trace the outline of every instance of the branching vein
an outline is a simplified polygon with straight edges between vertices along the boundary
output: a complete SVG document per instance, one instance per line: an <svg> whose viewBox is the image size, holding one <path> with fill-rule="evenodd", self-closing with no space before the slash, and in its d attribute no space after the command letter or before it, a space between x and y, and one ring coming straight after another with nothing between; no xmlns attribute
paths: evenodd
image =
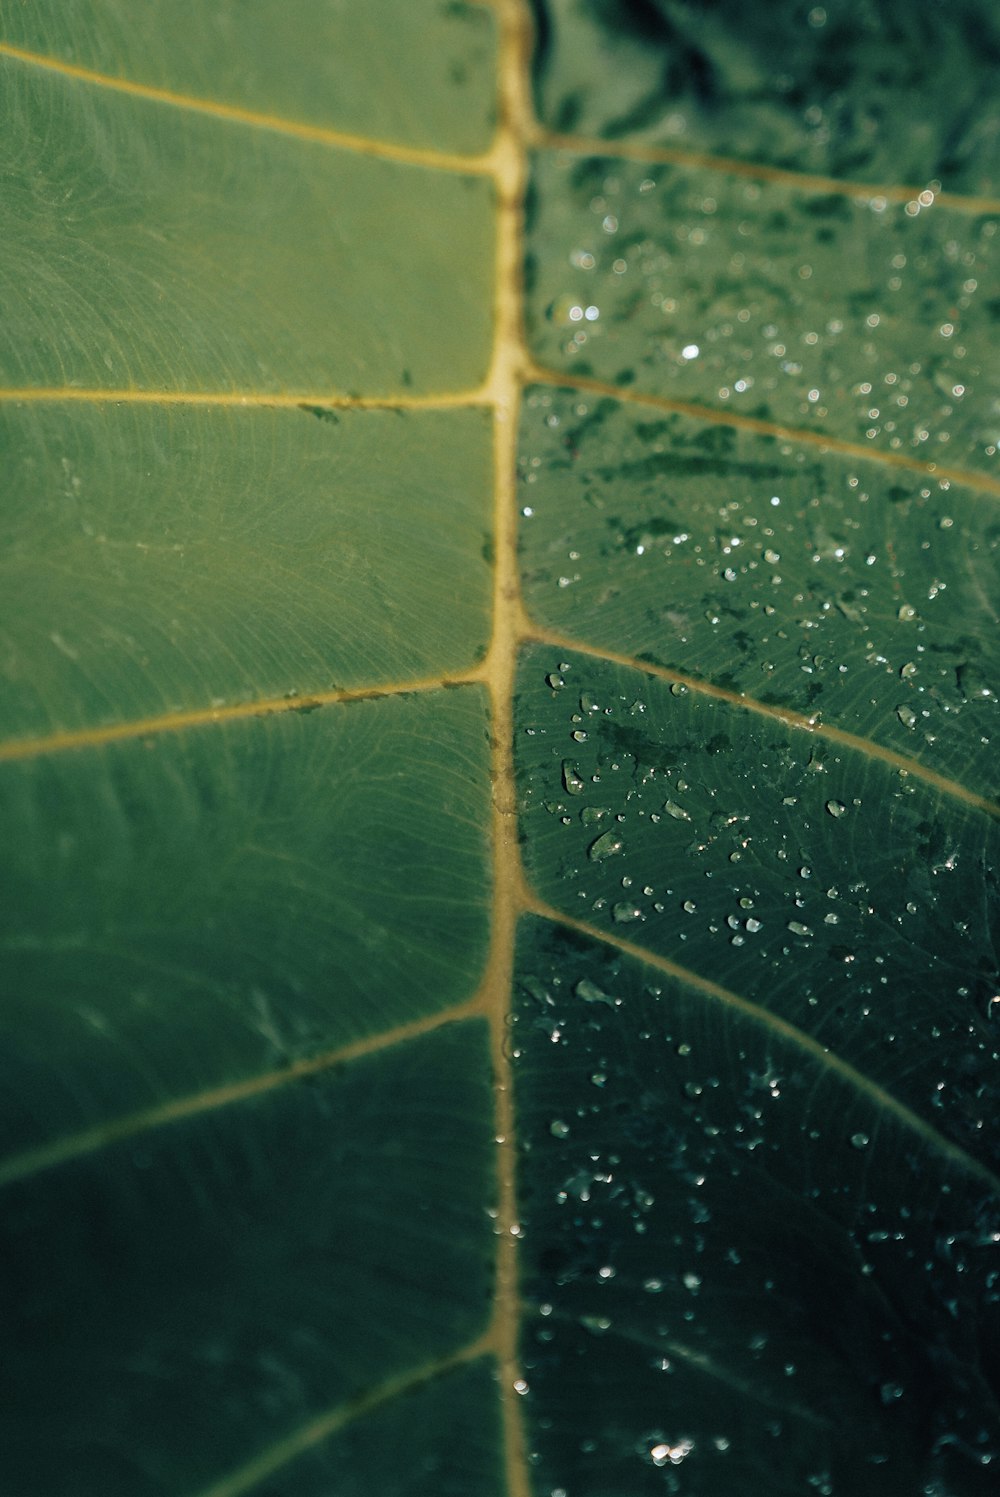
<svg viewBox="0 0 1000 1497"><path fill-rule="evenodd" d="M632 389L569 371L561 372L532 363L528 376L531 382L588 391L622 402L689 416L702 421L728 426L798 443L805 444L870 462L906 469L936 480L946 480L1000 496L1000 480L974 471L955 468L893 450L887 451L840 439L821 432L789 426L741 414L734 410L724 410Z"/></svg>
<svg viewBox="0 0 1000 1497"><path fill-rule="evenodd" d="M283 1087L405 1043L448 1025L483 1016L485 1010L482 994L449 1009L266 1072L181 1097L94 1126L0 1160L0 1188L164 1126L253 1099Z"/></svg>
<svg viewBox="0 0 1000 1497"><path fill-rule="evenodd" d="M259 1453L243 1466L200 1492L196 1497L241 1497L279 1470L356 1421L460 1367L486 1356L492 1349L488 1336L482 1336L460 1349L391 1379L362 1397L336 1406Z"/></svg>
<svg viewBox="0 0 1000 1497"><path fill-rule="evenodd" d="M787 727L803 731L889 765L900 772L929 784L942 793L1000 819L1000 805L914 759L866 738L825 723L817 717L808 716L783 707L763 703L747 695L720 687L708 681L657 665L644 659L585 643L544 628L530 627L530 636L533 641L635 670L670 684L683 684L689 691L780 722Z"/></svg>
<svg viewBox="0 0 1000 1497"><path fill-rule="evenodd" d="M86 85L107 89L150 102L244 126L275 132L314 144L343 149L373 157L445 171L479 175L492 175L493 164L490 154L463 155L375 140L364 136L306 123L120 78L9 44L0 42L0 57L53 73Z"/></svg>
<svg viewBox="0 0 1000 1497"><path fill-rule="evenodd" d="M805 193L848 196L868 202L877 199L903 203L917 200L928 185L879 184L813 174L715 154L664 146L641 140L609 140L557 133L536 125L532 132L531 145L537 149L554 149L581 156L630 160L653 165L660 163L704 170L787 186ZM978 215L1000 212L1000 199L941 191L934 194L934 202L960 212Z"/></svg>
<svg viewBox="0 0 1000 1497"><path fill-rule="evenodd" d="M862 1095L880 1111L892 1116L934 1152L946 1158L965 1174L972 1176L1000 1196L1000 1178L961 1147L946 1137L919 1115L852 1065L827 1049L807 1033L764 1007L681 965L587 922L568 915L533 896L527 911L541 918L574 930L652 967L728 1009L737 1011L795 1046Z"/></svg>
<svg viewBox="0 0 1000 1497"><path fill-rule="evenodd" d="M35 758L63 751L94 747L117 741L289 712L308 712L320 707L438 690L451 687L480 683L483 679L482 667L465 673L366 686L330 690L323 692L253 700L228 706L183 710L120 723L54 733L43 737L11 740L0 744L0 763Z"/></svg>
<svg viewBox="0 0 1000 1497"><path fill-rule="evenodd" d="M65 386L61 387L0 387L0 402L48 404L59 403L157 405L170 405L204 407L296 409L311 412L327 410L394 411L444 410L489 405L491 399L483 388L421 395L391 394L380 396L364 396L333 392L301 392L154 390L127 387L111 388Z"/></svg>

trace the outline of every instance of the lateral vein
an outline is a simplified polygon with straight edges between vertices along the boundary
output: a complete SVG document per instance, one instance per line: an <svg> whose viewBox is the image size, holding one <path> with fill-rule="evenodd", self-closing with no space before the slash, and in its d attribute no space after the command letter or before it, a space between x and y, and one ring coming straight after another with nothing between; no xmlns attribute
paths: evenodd
<svg viewBox="0 0 1000 1497"><path fill-rule="evenodd" d="M916 201L927 186L869 183L782 168L712 153L665 146L638 140L606 140L550 131L537 124L532 131L531 144L532 148L559 150L575 155L630 160L640 163L677 165L778 184L806 193L842 195L867 201L882 199L892 202ZM955 211L978 215L1000 212L1000 198L939 191L934 193L934 202Z"/></svg>
<svg viewBox="0 0 1000 1497"><path fill-rule="evenodd" d="M810 1056L916 1135L928 1146L1000 1196L1000 1177L869 1077L793 1024L760 1005L689 969L585 921L566 914L536 896L532 896L528 912L551 923L567 927L658 970L728 1009L737 1011L780 1036Z"/></svg>
<svg viewBox="0 0 1000 1497"><path fill-rule="evenodd" d="M21 404L74 402L96 404L168 405L207 407L296 409L306 412L330 410L396 411L446 410L491 405L491 398L484 388L419 396L402 394L366 396L334 392L313 393L161 390L129 388L39 387L0 388L0 402Z"/></svg>
<svg viewBox="0 0 1000 1497"><path fill-rule="evenodd" d="M405 1043L443 1027L484 1015L482 996L478 995L449 1009L395 1027L277 1069L178 1098L94 1126L0 1160L0 1188L151 1131L263 1095L283 1087Z"/></svg>
<svg viewBox="0 0 1000 1497"><path fill-rule="evenodd" d="M562 372L533 363L527 373L529 381L547 385L588 391L622 402L684 415L703 421L750 431L851 456L857 459L910 470L938 480L944 479L995 495L1000 495L1000 479L976 472L943 465L898 452L871 448L816 431L792 427L726 410L638 391L570 371Z"/></svg>
<svg viewBox="0 0 1000 1497"><path fill-rule="evenodd" d="M307 712L326 706L378 699L481 683L484 678L483 668L479 667L464 673L360 687L337 689L317 693L253 700L226 706L183 710L110 725L54 733L43 737L9 740L0 744L0 763L30 759L64 751L98 746L113 742L208 725L293 712Z"/></svg>
<svg viewBox="0 0 1000 1497"><path fill-rule="evenodd" d="M202 1490L196 1497L240 1497L300 1456L356 1421L454 1370L490 1354L489 1334L484 1334L462 1347L420 1367L391 1378L379 1387L358 1398L338 1405L266 1448L241 1467Z"/></svg>
<svg viewBox="0 0 1000 1497"><path fill-rule="evenodd" d="M752 697L715 685L709 681L661 666L645 659L579 641L543 627L531 625L529 637L531 642L543 644L635 670L670 684L682 685L691 692L782 723L786 727L806 732L887 764L913 778L922 780L945 794L993 817L1000 818L1000 805L918 761L869 739L825 723L821 720L783 707L764 703Z"/></svg>
<svg viewBox="0 0 1000 1497"><path fill-rule="evenodd" d="M352 133L315 125L121 78L0 41L0 56L95 87L103 88L132 97L236 124L270 131L308 142L401 163L457 173L489 176L495 172L492 153L465 155L377 140Z"/></svg>

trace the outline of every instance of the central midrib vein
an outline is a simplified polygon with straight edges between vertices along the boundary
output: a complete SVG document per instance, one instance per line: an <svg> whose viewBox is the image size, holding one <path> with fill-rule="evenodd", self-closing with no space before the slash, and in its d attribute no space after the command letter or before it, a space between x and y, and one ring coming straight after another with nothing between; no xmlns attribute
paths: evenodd
<svg viewBox="0 0 1000 1497"><path fill-rule="evenodd" d="M504 1469L508 1497L530 1497L525 1433L519 1404L524 1387L518 1360L520 1309L517 1263L518 1222L513 1081L507 1043L511 1013L517 920L526 905L519 849L513 743L513 701L518 649L526 633L517 559L517 433L522 390L528 362L524 345L523 214L531 115L529 93L530 22L524 0L502 0L497 9L500 24L498 130L493 150L497 221L493 355L486 385L494 417L494 591L491 641L485 671L491 706L492 765L493 901L490 963L485 986L494 1078L497 1163L497 1241L496 1284L490 1336L500 1380Z"/></svg>

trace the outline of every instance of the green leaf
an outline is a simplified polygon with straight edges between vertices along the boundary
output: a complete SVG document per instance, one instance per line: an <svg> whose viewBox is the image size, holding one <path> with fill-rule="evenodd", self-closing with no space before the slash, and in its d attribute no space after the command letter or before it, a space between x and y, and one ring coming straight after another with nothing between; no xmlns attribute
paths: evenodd
<svg viewBox="0 0 1000 1497"><path fill-rule="evenodd" d="M37 0L0 10L4 169L0 695L3 1354L0 1393L4 1493L90 1497L627 1497L666 1492L972 1497L993 1491L1000 1459L997 874L997 410L989 385L996 304L995 16L978 0L941 10L834 0L811 9L637 0L215 4Z"/></svg>

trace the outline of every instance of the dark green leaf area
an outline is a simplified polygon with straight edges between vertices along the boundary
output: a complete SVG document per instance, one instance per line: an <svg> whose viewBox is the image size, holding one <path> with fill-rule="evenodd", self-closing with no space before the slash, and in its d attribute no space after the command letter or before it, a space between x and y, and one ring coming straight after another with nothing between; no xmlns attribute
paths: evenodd
<svg viewBox="0 0 1000 1497"><path fill-rule="evenodd" d="M526 507L521 534L522 576L529 609L538 620L583 642L639 656L763 701L792 708L924 762L982 795L1000 789L996 743L1000 696L1000 521L994 500L973 491L744 430L540 387L528 396L522 439Z"/></svg>
<svg viewBox="0 0 1000 1497"><path fill-rule="evenodd" d="M353 132L366 137L445 150L486 149L495 115L495 25L485 6L436 0L367 0L363 8L301 0L283 0L280 8L217 0L208 13L200 0L172 0L168 13L158 7L137 7L128 0L33 0L31 5L4 8L4 40L52 57L138 83L261 114Z"/></svg>
<svg viewBox="0 0 1000 1497"><path fill-rule="evenodd" d="M873 181L925 182L938 177L950 191L991 192L998 181L994 71L1000 58L1000 31L995 8L985 0L959 0L947 7L899 0L833 0L813 7L785 0L752 9L735 0L536 0L543 43L536 60L536 95L544 122L555 128L613 137L637 134L669 145L795 169Z"/></svg>
<svg viewBox="0 0 1000 1497"><path fill-rule="evenodd" d="M490 902L487 716L483 692L468 688L247 720L6 765L0 773L0 799L9 855L0 923L5 995L0 1025L4 1144L13 1151L275 1068L440 1011L471 996L485 960Z"/></svg>
<svg viewBox="0 0 1000 1497"><path fill-rule="evenodd" d="M432 412L341 411L320 419L310 411L56 404L0 408L0 443L6 495L0 519L0 593L6 601L0 635L0 715L11 738L263 699L399 682L469 668L488 640L491 573L479 554L489 521L492 445L489 417L480 410Z"/></svg>
<svg viewBox="0 0 1000 1497"><path fill-rule="evenodd" d="M540 893L559 909L680 965L798 1027L896 1096L992 1168L998 1159L996 954L992 938L1000 833L993 819L872 758L625 668L536 646L522 661L517 744L528 874Z"/></svg>
<svg viewBox="0 0 1000 1497"><path fill-rule="evenodd" d="M0 164L5 179L4 232L0 247L0 282L5 288L5 337L0 354L0 377L6 385L156 390L383 394L474 388L483 376L489 355L492 258L491 187L484 179L400 164L235 124L88 85L2 58L5 115Z"/></svg>
<svg viewBox="0 0 1000 1497"><path fill-rule="evenodd" d="M495 1365L490 1361L481 1361L441 1377L436 1377L414 1391L394 1397L385 1408L351 1421L343 1431L316 1446L291 1466L253 1488L254 1497L355 1497L506 1497Z"/></svg>
<svg viewBox="0 0 1000 1497"><path fill-rule="evenodd" d="M537 920L520 930L513 1051L520 1130L519 1184L523 1245L525 1408L539 1494L562 1490L576 1497L641 1497L645 1494L822 1493L830 1497L914 1497L915 1493L988 1494L1000 1454L996 1351L1000 1314L992 1255L998 1199L950 1170L913 1133L788 1039L614 949Z"/></svg>
<svg viewBox="0 0 1000 1497"><path fill-rule="evenodd" d="M996 221L938 206L908 214L904 204L861 200L690 168L540 153L534 164L534 211L527 244L534 272L528 302L529 335L534 352L545 364L631 386L635 391L693 402L931 461L992 471L999 433L990 390L996 350L990 311L996 291Z"/></svg>
<svg viewBox="0 0 1000 1497"><path fill-rule="evenodd" d="M8 1190L4 1201L4 1350L0 1404L6 1489L17 1494L73 1493L83 1497L171 1497L198 1489L314 1419L471 1340L486 1321L492 1277L493 1235L484 1207L493 1191L489 1056L485 1026L473 1021L270 1094L143 1135Z"/></svg>

